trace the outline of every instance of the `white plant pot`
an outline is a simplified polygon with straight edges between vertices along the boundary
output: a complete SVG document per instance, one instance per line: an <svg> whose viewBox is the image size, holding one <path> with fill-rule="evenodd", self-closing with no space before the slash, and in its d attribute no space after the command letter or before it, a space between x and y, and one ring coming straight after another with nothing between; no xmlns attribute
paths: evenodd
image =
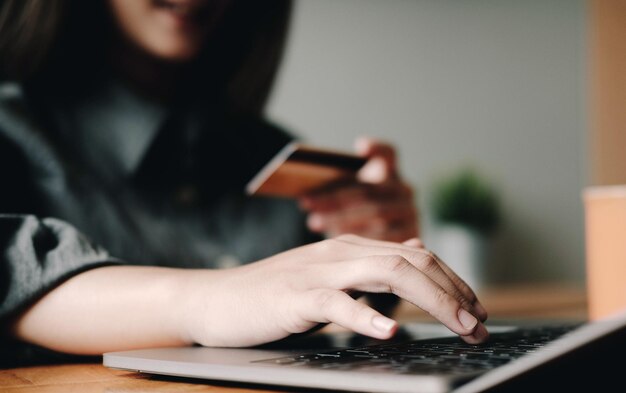
<svg viewBox="0 0 626 393"><path fill-rule="evenodd" d="M481 233L463 226L446 224L436 228L432 250L451 268L474 290L479 290L485 286L486 277L487 240L485 236Z"/></svg>

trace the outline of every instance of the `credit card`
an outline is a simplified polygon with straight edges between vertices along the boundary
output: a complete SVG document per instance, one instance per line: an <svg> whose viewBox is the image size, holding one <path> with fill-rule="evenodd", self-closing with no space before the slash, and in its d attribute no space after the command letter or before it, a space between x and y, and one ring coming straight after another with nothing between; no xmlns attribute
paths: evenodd
<svg viewBox="0 0 626 393"><path fill-rule="evenodd" d="M357 173L365 164L368 159L352 154L293 142L287 145L268 162L254 177L246 186L245 192L249 195L261 195L292 198L297 198L301 196L324 188L335 183L354 179Z"/></svg>

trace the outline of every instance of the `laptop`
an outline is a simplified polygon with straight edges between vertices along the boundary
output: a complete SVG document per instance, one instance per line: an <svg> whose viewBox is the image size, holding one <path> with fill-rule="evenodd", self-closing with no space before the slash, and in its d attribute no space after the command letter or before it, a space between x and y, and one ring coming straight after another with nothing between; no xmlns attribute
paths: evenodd
<svg viewBox="0 0 626 393"><path fill-rule="evenodd" d="M225 381L232 383L270 385L277 389L305 388L360 392L453 392L462 393L492 391L544 391L550 386L562 390L599 389L626 389L626 363L622 360L626 350L626 312L596 322L530 323L515 325L488 325L491 335L489 343L469 346L441 325L433 323L409 323L402 326L395 338L390 341L378 341L347 332L322 333L300 336L253 348L213 348L203 347L161 348L105 353L102 362L107 367L152 374L209 380L213 384Z"/></svg>

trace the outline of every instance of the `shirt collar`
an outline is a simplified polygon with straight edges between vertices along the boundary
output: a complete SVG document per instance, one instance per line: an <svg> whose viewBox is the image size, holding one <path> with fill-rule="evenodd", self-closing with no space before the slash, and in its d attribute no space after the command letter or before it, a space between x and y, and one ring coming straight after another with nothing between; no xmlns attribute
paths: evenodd
<svg viewBox="0 0 626 393"><path fill-rule="evenodd" d="M73 104L71 118L72 138L81 150L102 170L118 176L128 177L136 171L156 136L165 119L167 112L165 107L140 95L120 82L112 79L109 83L102 83L100 88L82 98Z"/></svg>

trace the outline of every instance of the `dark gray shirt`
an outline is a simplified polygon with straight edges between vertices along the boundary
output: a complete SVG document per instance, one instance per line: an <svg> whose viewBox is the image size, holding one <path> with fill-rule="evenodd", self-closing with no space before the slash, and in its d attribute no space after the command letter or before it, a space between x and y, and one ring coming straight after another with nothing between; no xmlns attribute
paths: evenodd
<svg viewBox="0 0 626 393"><path fill-rule="evenodd" d="M115 81L103 81L96 89L59 95L30 91L17 84L0 83L0 253L0 321L2 325L41 296L66 279L88 269L113 263L186 267L221 268L254 261L318 238L305 230L304 217L292 200L249 198L243 194L244 185L265 162L292 138L285 132L255 116L231 116L217 104L200 99L168 106L149 101ZM17 346L0 344L0 357L18 357Z"/></svg>

